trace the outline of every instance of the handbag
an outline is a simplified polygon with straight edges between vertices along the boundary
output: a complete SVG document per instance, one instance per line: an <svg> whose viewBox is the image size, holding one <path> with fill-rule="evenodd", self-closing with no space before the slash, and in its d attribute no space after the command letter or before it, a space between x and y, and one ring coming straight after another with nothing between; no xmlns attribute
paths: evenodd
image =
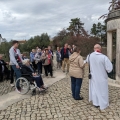
<svg viewBox="0 0 120 120"><path fill-rule="evenodd" d="M89 73L88 78L91 79L92 77L91 73L90 72L90 53L89 55L88 61L89 63Z"/></svg>

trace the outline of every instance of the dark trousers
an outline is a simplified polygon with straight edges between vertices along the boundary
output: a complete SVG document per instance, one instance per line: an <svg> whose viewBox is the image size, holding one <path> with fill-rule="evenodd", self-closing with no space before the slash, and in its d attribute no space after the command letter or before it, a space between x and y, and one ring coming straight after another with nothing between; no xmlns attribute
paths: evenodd
<svg viewBox="0 0 120 120"><path fill-rule="evenodd" d="M0 82L4 81L3 80L3 73L0 73Z"/></svg>
<svg viewBox="0 0 120 120"><path fill-rule="evenodd" d="M50 72L51 78L53 76L52 65L50 63L49 65L45 65L44 68L46 77L47 75L48 77L48 72Z"/></svg>
<svg viewBox="0 0 120 120"><path fill-rule="evenodd" d="M71 77L71 86L72 94L73 98L78 99L80 98L80 91L82 83L82 78L79 78Z"/></svg>
<svg viewBox="0 0 120 120"><path fill-rule="evenodd" d="M32 63L35 73L37 69L37 64L36 66L35 61L33 61Z"/></svg>
<svg viewBox="0 0 120 120"><path fill-rule="evenodd" d="M7 81L10 77L10 71L11 70L7 69L4 71L4 75L6 75L6 76Z"/></svg>
<svg viewBox="0 0 120 120"><path fill-rule="evenodd" d="M7 77L4 79L8 80L10 77L10 70L7 69L3 72L5 73L0 73L0 82L4 81L3 80L3 76Z"/></svg>
<svg viewBox="0 0 120 120"><path fill-rule="evenodd" d="M33 79L36 83L38 88L39 86L39 88L44 85L43 81L41 77L41 76L37 77L33 77Z"/></svg>
<svg viewBox="0 0 120 120"><path fill-rule="evenodd" d="M11 71L10 76L11 76L10 83L11 84L13 84L14 80L14 69L13 71L12 66L10 66Z"/></svg>
<svg viewBox="0 0 120 120"><path fill-rule="evenodd" d="M37 65L38 70L38 74L42 74L42 62L38 62Z"/></svg>

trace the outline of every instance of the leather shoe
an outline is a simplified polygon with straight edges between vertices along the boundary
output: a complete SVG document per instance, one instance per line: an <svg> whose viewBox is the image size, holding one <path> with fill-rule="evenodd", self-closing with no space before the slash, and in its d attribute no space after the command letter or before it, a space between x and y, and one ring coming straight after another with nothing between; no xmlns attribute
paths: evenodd
<svg viewBox="0 0 120 120"><path fill-rule="evenodd" d="M83 100L83 97L79 97L81 98L74 99L77 100Z"/></svg>
<svg viewBox="0 0 120 120"><path fill-rule="evenodd" d="M94 105L95 108L99 108L101 106L96 106Z"/></svg>

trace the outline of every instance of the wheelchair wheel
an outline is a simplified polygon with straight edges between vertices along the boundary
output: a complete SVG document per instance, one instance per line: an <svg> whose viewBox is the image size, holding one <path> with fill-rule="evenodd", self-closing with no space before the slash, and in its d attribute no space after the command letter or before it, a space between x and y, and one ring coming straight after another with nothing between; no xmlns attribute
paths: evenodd
<svg viewBox="0 0 120 120"><path fill-rule="evenodd" d="M16 82L16 89L20 94L24 94L28 93L29 89L30 89L30 85L27 79L23 77L21 77L17 79ZM18 86L19 84L19 88Z"/></svg>

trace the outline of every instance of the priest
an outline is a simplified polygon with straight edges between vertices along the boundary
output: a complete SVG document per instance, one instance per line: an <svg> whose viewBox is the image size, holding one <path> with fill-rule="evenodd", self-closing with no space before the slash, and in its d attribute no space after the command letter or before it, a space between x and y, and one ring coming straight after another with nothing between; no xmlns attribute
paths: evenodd
<svg viewBox="0 0 120 120"><path fill-rule="evenodd" d="M88 64L89 62L90 69L91 79L90 77L89 84L89 101L92 101L93 105L98 108L99 106L101 110L102 110L108 107L109 106L109 102L108 85L108 77L107 73L110 73L112 71L113 67L111 62L108 58L108 57L101 53L102 52L101 50L101 46L98 44L97 43L94 47L94 52L88 55L86 61Z"/></svg>

